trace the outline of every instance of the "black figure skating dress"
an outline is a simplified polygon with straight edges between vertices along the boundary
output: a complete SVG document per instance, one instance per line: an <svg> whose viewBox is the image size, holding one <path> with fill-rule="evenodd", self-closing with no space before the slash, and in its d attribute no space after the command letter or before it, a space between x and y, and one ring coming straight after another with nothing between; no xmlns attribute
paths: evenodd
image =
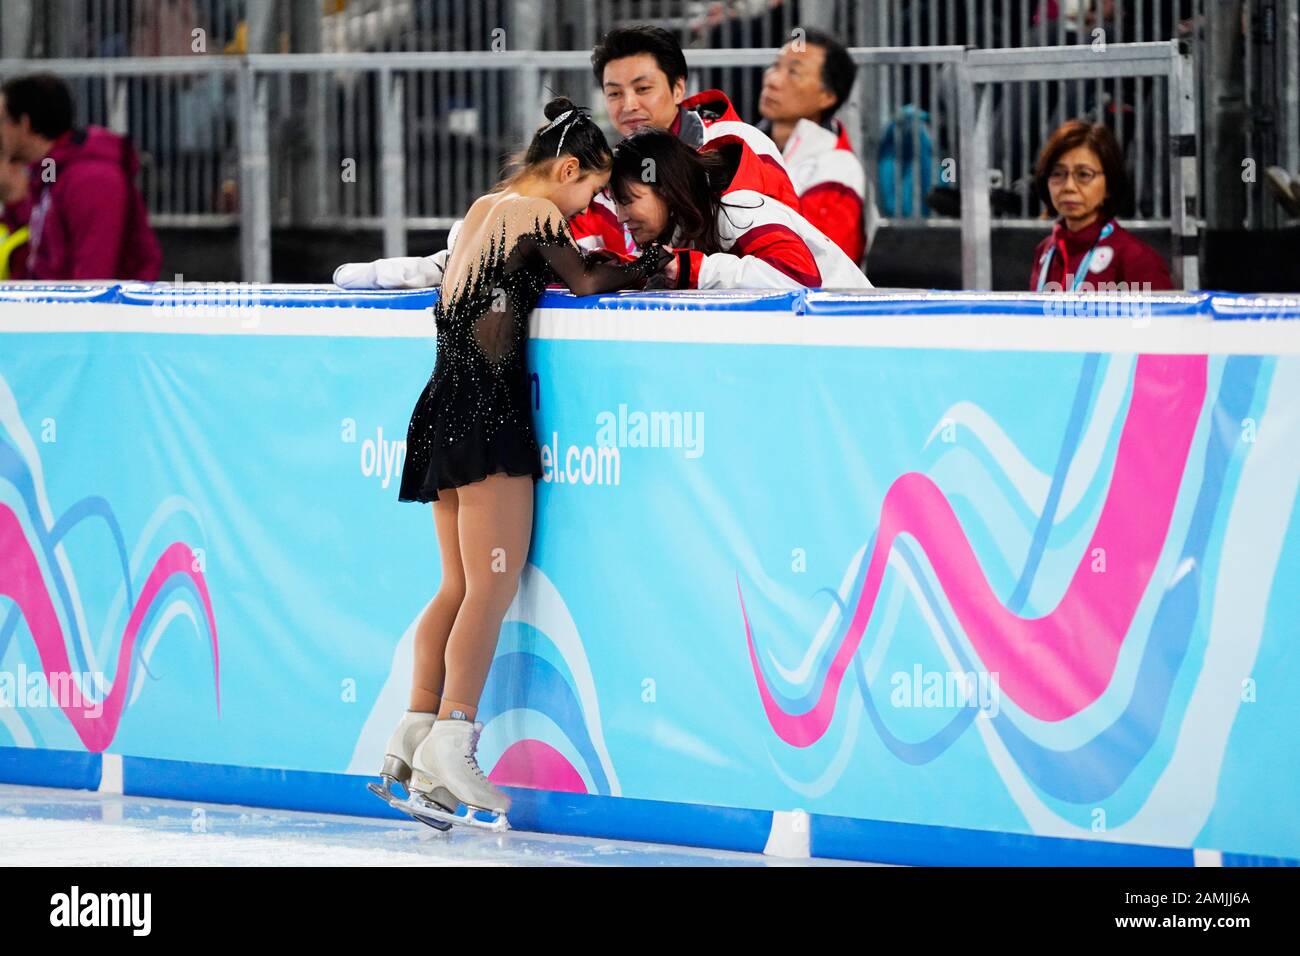
<svg viewBox="0 0 1300 956"><path fill-rule="evenodd" d="M662 246L652 245L633 263L613 264L586 258L575 244L566 221L553 203L538 198L502 199L487 215L494 217L484 234L491 237L476 263L450 286L446 275L434 311L436 330L435 369L414 407L409 426L398 500L427 502L438 499L438 491L478 481L494 473L541 478L540 450L534 433L526 352L529 317L547 283L562 282L577 295L593 294L641 284L671 257Z"/></svg>

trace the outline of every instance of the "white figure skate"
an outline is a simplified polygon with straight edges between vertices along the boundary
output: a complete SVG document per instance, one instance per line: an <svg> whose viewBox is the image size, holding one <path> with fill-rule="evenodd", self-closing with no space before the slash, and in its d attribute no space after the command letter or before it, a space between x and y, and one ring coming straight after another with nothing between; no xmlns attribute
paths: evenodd
<svg viewBox="0 0 1300 956"><path fill-rule="evenodd" d="M510 798L487 779L476 761L477 742L483 725L465 720L439 719L417 749L411 762L412 772L407 788L411 795L411 805L431 819L450 824L500 832L510 827L506 815L511 803ZM491 821L478 820L476 812L488 812L495 815ZM465 807L464 814L452 811L462 803Z"/></svg>
<svg viewBox="0 0 1300 956"><path fill-rule="evenodd" d="M389 739L381 771L382 784L371 782L367 785L368 789L390 806L404 812L423 823L444 832L451 829L451 824L426 817L419 806L412 803L412 792L410 788L413 755L420 744L428 735L435 722L435 714L407 711ZM400 783L406 788L407 794L405 798L394 791L394 786ZM451 800L452 806L444 809L455 811L455 801Z"/></svg>

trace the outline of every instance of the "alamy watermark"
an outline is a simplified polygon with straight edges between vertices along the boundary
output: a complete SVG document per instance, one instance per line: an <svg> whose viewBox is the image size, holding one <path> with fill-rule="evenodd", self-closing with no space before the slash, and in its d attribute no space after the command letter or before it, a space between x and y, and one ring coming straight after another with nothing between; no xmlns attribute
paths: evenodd
<svg viewBox="0 0 1300 956"><path fill-rule="evenodd" d="M919 663L910 671L896 671L891 676L890 704L897 708L953 708L976 707L987 717L996 717L1000 711L999 672L983 672L925 671Z"/></svg>
<svg viewBox="0 0 1300 956"><path fill-rule="evenodd" d="M704 413L700 411L629 410L628 404L618 404L617 410L603 410L596 415L595 423L597 428L596 445L602 448L683 448L685 458L694 459L704 455Z"/></svg>
<svg viewBox="0 0 1300 956"><path fill-rule="evenodd" d="M1073 287L1074 276L1066 276L1066 285L1056 282L1047 282L1042 291L1051 294L1043 302L1044 314L1050 317L1077 318L1132 319L1139 326L1149 325L1153 314L1152 299L1146 294L1152 291L1151 283L1107 282L1094 283L1086 280Z"/></svg>
<svg viewBox="0 0 1300 956"><path fill-rule="evenodd" d="M72 885L68 893L56 893L51 898L50 925L54 927L118 927L131 928L133 936L149 936L151 931L151 892L100 893L82 892L78 885Z"/></svg>
<svg viewBox="0 0 1300 956"><path fill-rule="evenodd" d="M263 287L251 282L186 283L183 274L176 274L173 281L155 286L156 297L150 307L155 315L172 320L238 320L240 328L259 327L267 309L263 299Z"/></svg>
<svg viewBox="0 0 1300 956"><path fill-rule="evenodd" d="M16 672L0 671L0 708L37 708L56 707L66 710L81 709L83 716L89 719L97 719L103 714L102 700L92 700L82 689L105 684L105 675L101 672L78 673L55 671L47 675L43 670L29 671L21 664Z"/></svg>

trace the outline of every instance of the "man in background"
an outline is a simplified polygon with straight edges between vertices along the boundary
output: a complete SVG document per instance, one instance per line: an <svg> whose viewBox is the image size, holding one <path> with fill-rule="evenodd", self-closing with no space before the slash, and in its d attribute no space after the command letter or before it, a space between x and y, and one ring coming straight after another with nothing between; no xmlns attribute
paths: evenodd
<svg viewBox="0 0 1300 956"><path fill-rule="evenodd" d="M67 84L56 76L45 74L13 78L0 87L0 152L29 165L31 184L30 247L27 266L30 278L47 281L118 280L157 280L161 265L161 252L135 181L140 167L135 149L126 138L101 127L73 128L73 101Z"/></svg>
<svg viewBox="0 0 1300 956"><path fill-rule="evenodd" d="M776 61L766 70L759 106L763 119L758 125L777 145L798 195L803 216L833 241L860 267L877 218L864 167L855 153L844 125L833 116L850 95L856 76L856 66L843 45L822 31L807 28L802 35L784 44Z"/></svg>

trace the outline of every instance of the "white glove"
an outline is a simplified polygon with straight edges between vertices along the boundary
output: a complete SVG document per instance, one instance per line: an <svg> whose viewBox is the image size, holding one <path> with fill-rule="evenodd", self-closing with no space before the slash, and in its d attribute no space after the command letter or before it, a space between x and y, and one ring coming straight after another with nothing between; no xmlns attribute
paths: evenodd
<svg viewBox="0 0 1300 956"><path fill-rule="evenodd" d="M413 289L439 287L441 283L446 265L464 220L458 220L449 232L447 248L427 257L397 257L365 263L345 263L336 269L333 278L334 283L341 288L350 290L363 289Z"/></svg>
<svg viewBox="0 0 1300 956"><path fill-rule="evenodd" d="M441 284L445 264L450 255L448 249L427 257L402 257L382 259L367 263L345 263L336 269L333 280L336 285L345 289L414 289L435 287Z"/></svg>

